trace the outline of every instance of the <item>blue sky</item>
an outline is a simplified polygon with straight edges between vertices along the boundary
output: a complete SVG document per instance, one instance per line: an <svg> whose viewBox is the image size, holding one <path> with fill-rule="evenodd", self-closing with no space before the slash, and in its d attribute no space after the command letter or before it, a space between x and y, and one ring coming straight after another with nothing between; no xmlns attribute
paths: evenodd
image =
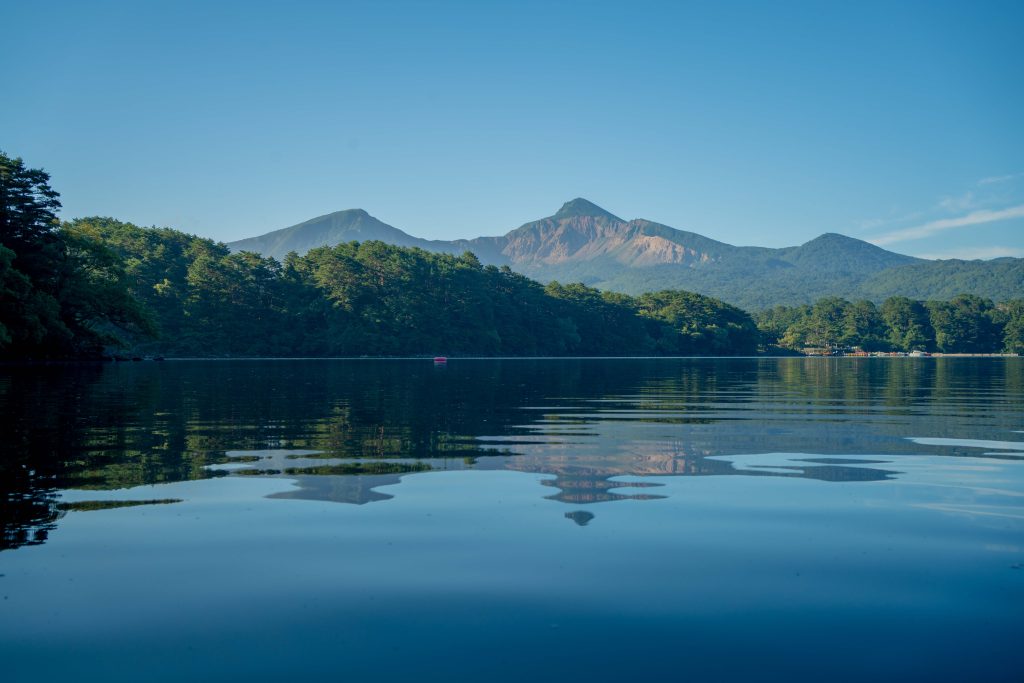
<svg viewBox="0 0 1024 683"><path fill-rule="evenodd" d="M897 252L933 256L1024 255L1024 2L911 3L405 2L372 2L176 2L4 3L0 8L4 37L4 104L0 109L0 148L50 172L64 202L63 216L108 215L146 225L167 225L225 241L256 235L338 209L358 207L419 237L444 238L497 234L553 212L566 200L582 195L622 217L644 217L735 244L792 245L831 231L874 241Z"/></svg>

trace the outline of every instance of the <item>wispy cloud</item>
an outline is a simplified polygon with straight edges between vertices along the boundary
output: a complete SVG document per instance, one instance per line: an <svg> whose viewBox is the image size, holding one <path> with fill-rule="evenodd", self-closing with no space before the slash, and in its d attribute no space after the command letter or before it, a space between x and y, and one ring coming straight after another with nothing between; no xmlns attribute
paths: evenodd
<svg viewBox="0 0 1024 683"><path fill-rule="evenodd" d="M1024 257L1024 249L1000 246L986 246L988 247L963 248L937 253L913 254L917 257L927 259L959 259L963 260L986 259L1005 257Z"/></svg>
<svg viewBox="0 0 1024 683"><path fill-rule="evenodd" d="M1020 172L1015 174L1012 174L997 176L983 178L977 181L977 185L982 186L1002 183L1007 182L1023 175Z"/></svg>
<svg viewBox="0 0 1024 683"><path fill-rule="evenodd" d="M949 230L1016 218L1024 218L1024 204L999 210L993 210L985 209L973 211L963 216L936 220L916 226L897 230L868 239L872 243L880 246L928 237L937 233Z"/></svg>
<svg viewBox="0 0 1024 683"><path fill-rule="evenodd" d="M960 212L975 208L975 196L973 192L969 191L964 194L956 197L945 197L938 204L939 208L948 212Z"/></svg>

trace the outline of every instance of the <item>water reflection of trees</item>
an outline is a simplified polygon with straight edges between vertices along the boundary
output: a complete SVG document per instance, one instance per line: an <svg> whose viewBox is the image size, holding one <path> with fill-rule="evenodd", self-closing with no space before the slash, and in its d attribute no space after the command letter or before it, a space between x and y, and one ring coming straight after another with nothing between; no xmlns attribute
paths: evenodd
<svg viewBox="0 0 1024 683"><path fill-rule="evenodd" d="M422 361L350 361L176 362L86 366L3 368L0 379L4 455L0 462L0 516L4 548L44 541L62 514L58 493L64 489L111 489L224 475L210 466L229 462L228 450L306 449L325 462L275 469L302 483L291 495L362 501L380 498L372 489L407 472L441 467L511 469L551 474L556 499L576 503L655 496L655 491L624 489L610 479L624 475L710 475L738 473L730 463L707 456L777 451L828 454L879 454L924 452L903 436L985 438L1001 430L1020 429L1024 364L1014 359L795 359L453 361L443 372ZM810 463L772 476L804 476L841 481L863 478L869 468Z"/></svg>

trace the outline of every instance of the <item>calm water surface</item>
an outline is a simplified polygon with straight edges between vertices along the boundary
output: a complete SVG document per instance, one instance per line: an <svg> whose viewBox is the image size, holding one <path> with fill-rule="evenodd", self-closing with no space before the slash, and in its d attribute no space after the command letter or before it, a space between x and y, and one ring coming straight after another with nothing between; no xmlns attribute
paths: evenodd
<svg viewBox="0 0 1024 683"><path fill-rule="evenodd" d="M827 680L1021 681L1024 658L1024 359L453 360L444 368L427 361L176 361L81 367L0 368L0 680L217 681Z"/></svg>

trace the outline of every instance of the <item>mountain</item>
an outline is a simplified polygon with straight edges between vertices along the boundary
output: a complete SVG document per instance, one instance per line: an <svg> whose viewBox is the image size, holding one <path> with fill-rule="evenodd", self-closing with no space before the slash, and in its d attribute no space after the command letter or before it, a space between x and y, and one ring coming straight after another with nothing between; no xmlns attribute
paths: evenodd
<svg viewBox="0 0 1024 683"><path fill-rule="evenodd" d="M251 251L280 259L293 250L302 255L313 248L345 242L378 240L399 246L424 248L430 242L412 236L380 221L361 209L351 209L320 216L290 227L278 230L256 237L241 240L228 244L233 251Z"/></svg>
<svg viewBox="0 0 1024 683"><path fill-rule="evenodd" d="M581 197L565 203L554 215L525 224L501 236L449 241L416 238L357 209L333 213L261 236L228 244L234 251L249 250L280 259L291 250L304 253L310 249L344 242L373 240L438 252L474 252L485 265L504 265L538 280L578 281L604 289L633 294L662 289L685 289L716 297L749 310L813 301L825 296L881 300L896 294L916 298L948 298L964 291L999 300L1024 296L1024 259L997 259L993 261L929 261L891 252L861 240L829 232L802 245L777 249L735 246L643 219L625 220Z"/></svg>

